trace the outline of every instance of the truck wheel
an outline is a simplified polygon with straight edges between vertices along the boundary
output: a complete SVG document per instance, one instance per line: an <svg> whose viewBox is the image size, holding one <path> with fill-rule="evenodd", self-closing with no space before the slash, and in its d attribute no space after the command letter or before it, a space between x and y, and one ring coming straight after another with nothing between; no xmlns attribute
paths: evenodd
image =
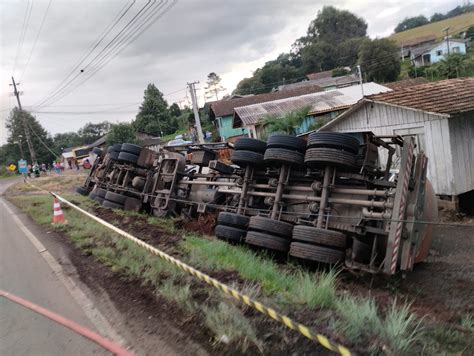
<svg viewBox="0 0 474 356"><path fill-rule="evenodd" d="M308 148L332 148L346 151L354 154L358 153L360 144L358 139L350 135L342 133L332 132L314 132L309 135L307 144Z"/></svg>
<svg viewBox="0 0 474 356"><path fill-rule="evenodd" d="M96 196L97 196L104 199L106 195L107 191L108 190L101 188L97 188L95 192Z"/></svg>
<svg viewBox="0 0 474 356"><path fill-rule="evenodd" d="M109 155L110 159L115 161L118 160L119 152L114 151L110 151Z"/></svg>
<svg viewBox="0 0 474 356"><path fill-rule="evenodd" d="M233 242L240 243L245 241L245 236L247 232L246 230L233 227L229 226L219 225L217 225L214 232L216 237L219 239L224 240L229 242Z"/></svg>
<svg viewBox="0 0 474 356"><path fill-rule="evenodd" d="M331 264L335 264L342 261L344 259L345 253L344 251L334 249L327 247L312 245L304 243L296 242L292 242L290 246L290 250L289 254L294 257L297 257L302 259L325 263Z"/></svg>
<svg viewBox="0 0 474 356"><path fill-rule="evenodd" d="M124 205L124 210L131 211L140 212L142 207L142 201L139 199L131 197L127 197L125 200Z"/></svg>
<svg viewBox="0 0 474 356"><path fill-rule="evenodd" d="M267 232L275 235L280 236L290 241L292 235L293 225L290 223L285 222L271 219L266 217L256 216L251 216L249 223L249 230L255 230L263 232Z"/></svg>
<svg viewBox="0 0 474 356"><path fill-rule="evenodd" d="M263 141L251 138L243 137L244 138L239 138L234 144L234 150L239 150L250 151L264 154L267 144Z"/></svg>
<svg viewBox="0 0 474 356"><path fill-rule="evenodd" d="M271 136L270 136L267 142L267 148L279 148L297 151L301 153L305 153L307 142L303 139L294 136L282 134L276 134Z"/></svg>
<svg viewBox="0 0 474 356"><path fill-rule="evenodd" d="M102 205L104 207L114 209L123 209L124 207L123 205L119 204L116 203L108 200L103 200Z"/></svg>
<svg viewBox="0 0 474 356"><path fill-rule="evenodd" d="M302 165L304 161L304 156L302 153L295 151L283 148L269 148L265 151L264 158L265 162L271 162L285 164L298 165Z"/></svg>
<svg viewBox="0 0 474 356"><path fill-rule="evenodd" d="M133 154L139 156L142 148L140 146L133 144L127 143L123 143L120 150L121 152L125 152Z"/></svg>
<svg viewBox="0 0 474 356"><path fill-rule="evenodd" d="M356 164L356 158L355 154L338 149L332 148L309 148L306 152L304 160L305 163L310 166L319 167L329 165L341 167L348 167L353 168Z"/></svg>
<svg viewBox="0 0 474 356"><path fill-rule="evenodd" d="M105 195L105 200L116 203L122 205L124 204L127 198L127 196L113 192L109 191L107 191L107 193Z"/></svg>
<svg viewBox="0 0 474 356"><path fill-rule="evenodd" d="M234 213L226 212L220 212L218 216L217 222L219 225L232 226L230 227L242 228L247 229L249 222L250 218L247 216Z"/></svg>
<svg viewBox="0 0 474 356"><path fill-rule="evenodd" d="M287 252L289 248L290 243L287 239L273 235L260 232L252 231L248 231L245 240L246 243L252 245L262 247L269 249L283 252Z"/></svg>
<svg viewBox="0 0 474 356"><path fill-rule="evenodd" d="M76 188L76 192L80 194L80 195L87 196L88 196L91 191L91 189L90 188L86 188L86 187L81 186Z"/></svg>
<svg viewBox="0 0 474 356"><path fill-rule="evenodd" d="M121 148L122 144L115 144L111 146L111 151L118 152L122 151L121 150Z"/></svg>
<svg viewBox="0 0 474 356"><path fill-rule="evenodd" d="M346 237L344 233L332 230L328 230L310 226L300 225L296 225L293 229L292 238L294 240L318 244L333 247L345 249L346 247Z"/></svg>
<svg viewBox="0 0 474 356"><path fill-rule="evenodd" d="M118 160L121 161L133 164L134 165L136 165L138 160L138 156L134 154L126 152L120 152L118 155Z"/></svg>
<svg viewBox="0 0 474 356"><path fill-rule="evenodd" d="M263 154L251 151L243 150L234 150L234 151L231 157L231 161L236 164L242 167L244 167L248 165L261 165L263 162Z"/></svg>

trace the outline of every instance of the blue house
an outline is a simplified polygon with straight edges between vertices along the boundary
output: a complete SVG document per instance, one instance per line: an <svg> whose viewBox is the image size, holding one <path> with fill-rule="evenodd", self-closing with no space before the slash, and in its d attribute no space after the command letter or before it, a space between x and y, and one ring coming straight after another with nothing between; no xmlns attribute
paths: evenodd
<svg viewBox="0 0 474 356"><path fill-rule="evenodd" d="M233 122L234 112L234 108L273 101L276 100L310 94L323 91L320 86L312 85L304 87L288 90L272 92L263 94L243 96L235 96L210 103L209 114L209 118L215 123L222 141L232 141L241 136L248 136L248 129L244 127L234 127Z"/></svg>
<svg viewBox="0 0 474 356"><path fill-rule="evenodd" d="M436 43L423 46L412 51L411 58L414 63L416 67L424 66L434 64L440 61L445 58L448 53L452 54L457 53L462 54L466 54L466 40L462 39L453 39L449 38L451 39L446 39L441 42Z"/></svg>

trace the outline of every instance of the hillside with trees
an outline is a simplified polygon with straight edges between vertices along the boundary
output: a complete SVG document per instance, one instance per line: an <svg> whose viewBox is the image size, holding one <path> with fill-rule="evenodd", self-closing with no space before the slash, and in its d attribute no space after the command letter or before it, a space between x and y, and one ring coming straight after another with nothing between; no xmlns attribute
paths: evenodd
<svg viewBox="0 0 474 356"><path fill-rule="evenodd" d="M266 62L264 66L254 71L252 76L241 80L235 89L234 94L257 94L269 92L279 85L298 82L304 80L307 74L321 71L334 70L334 74L342 73L340 68L347 66L354 67L357 63L364 65L377 63L378 67L377 76L380 82L392 81L395 76L392 71L398 67L393 62L398 60L398 48L388 40L382 41L368 39L367 34L367 24L365 20L346 10L341 10L331 6L325 6L317 15L315 19L309 24L306 35L296 40L293 44L290 52L281 54L274 60ZM380 51L372 50L370 56L363 54L361 50L368 47L374 49L380 45ZM381 75L386 71L391 74L385 76ZM372 71L371 67L367 66L367 70ZM390 56L389 62L384 60ZM371 73L368 77L374 77ZM365 59L371 61L366 63Z"/></svg>
<svg viewBox="0 0 474 356"><path fill-rule="evenodd" d="M403 20L395 27L394 32L398 33L422 26L432 23L444 20L462 15L470 12L474 12L474 5L466 4L467 5L458 6L444 14L436 13L431 16L429 20L423 15L416 16L408 18L408 17Z"/></svg>

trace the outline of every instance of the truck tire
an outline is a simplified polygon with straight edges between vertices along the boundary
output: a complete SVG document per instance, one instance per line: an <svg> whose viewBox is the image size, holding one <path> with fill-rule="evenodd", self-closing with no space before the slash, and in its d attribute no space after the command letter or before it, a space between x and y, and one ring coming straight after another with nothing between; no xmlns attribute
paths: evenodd
<svg viewBox="0 0 474 356"><path fill-rule="evenodd" d="M334 132L314 132L309 135L307 144L308 148L332 148L346 151L354 154L358 153L360 144L358 139L350 135L342 133Z"/></svg>
<svg viewBox="0 0 474 356"><path fill-rule="evenodd" d="M290 241L284 238L273 235L260 232L252 231L248 231L245 240L246 243L255 246L262 247L273 250L284 252L288 252L289 249Z"/></svg>
<svg viewBox="0 0 474 356"><path fill-rule="evenodd" d="M234 150L234 151L231 157L231 161L236 164L242 167L248 166L249 165L253 165L257 166L262 164L263 162L263 154L251 151L245 150Z"/></svg>
<svg viewBox="0 0 474 356"><path fill-rule="evenodd" d="M346 237L344 233L332 230L328 230L315 227L311 226L299 225L294 226L292 236L293 240L311 243L333 247L343 249L345 249L347 244Z"/></svg>
<svg viewBox="0 0 474 356"><path fill-rule="evenodd" d="M106 195L105 196L105 200L116 203L117 204L123 205L125 202L127 198L127 196L110 191L107 191Z"/></svg>
<svg viewBox="0 0 474 356"><path fill-rule="evenodd" d="M105 199L105 196L107 192L107 190L102 188L97 188L95 192L96 196L100 197L101 198Z"/></svg>
<svg viewBox="0 0 474 356"><path fill-rule="evenodd" d="M313 245L304 243L296 242L292 242L290 246L290 256L296 257L301 259L314 261L324 263L331 264L335 264L343 261L345 255L344 251L334 249L327 247Z"/></svg>
<svg viewBox="0 0 474 356"><path fill-rule="evenodd" d="M134 154L126 152L120 152L118 155L118 160L136 165L138 160L138 156Z"/></svg>
<svg viewBox="0 0 474 356"><path fill-rule="evenodd" d="M249 230L254 230L263 232L267 232L274 235L282 237L290 241L292 235L293 225L290 223L285 222L271 219L266 217L256 216L251 216L249 223Z"/></svg>
<svg viewBox="0 0 474 356"><path fill-rule="evenodd" d="M295 151L283 148L268 148L265 152L264 158L265 162L269 162L285 164L298 165L302 165L304 161L304 156L302 153Z"/></svg>
<svg viewBox="0 0 474 356"><path fill-rule="evenodd" d="M121 146L121 152L125 152L137 155L137 157L140 153L142 148L140 146L133 144L127 143L123 143Z"/></svg>
<svg viewBox="0 0 474 356"><path fill-rule="evenodd" d="M102 205L104 207L114 209L119 209L123 210L124 206L108 200L103 200Z"/></svg>
<svg viewBox="0 0 474 356"><path fill-rule="evenodd" d="M320 167L328 165L351 168L356 166L356 157L353 153L333 148L308 148L305 155L304 161L307 165L315 167Z"/></svg>
<svg viewBox="0 0 474 356"><path fill-rule="evenodd" d="M76 192L80 194L80 195L87 196L88 196L91 191L91 189L90 188L86 188L86 187L81 186L76 188Z"/></svg>
<svg viewBox="0 0 474 356"><path fill-rule="evenodd" d="M142 208L142 202L140 199L131 197L127 197L125 200L123 207L125 211L131 211L140 212Z"/></svg>
<svg viewBox="0 0 474 356"><path fill-rule="evenodd" d="M303 139L294 136L282 134L276 134L271 136L270 136L267 142L267 148L279 148L297 151L301 153L305 153L307 142Z"/></svg>
<svg viewBox="0 0 474 356"><path fill-rule="evenodd" d="M110 151L109 155L110 159L116 161L118 160L119 152L114 151Z"/></svg>
<svg viewBox="0 0 474 356"><path fill-rule="evenodd" d="M214 232L216 237L219 239L224 240L229 242L233 242L240 243L245 241L245 237L247 232L246 230L233 227L229 226L219 225L217 225Z"/></svg>
<svg viewBox="0 0 474 356"><path fill-rule="evenodd" d="M118 152L122 151L121 150L121 148L122 144L115 144L111 146L111 151Z"/></svg>
<svg viewBox="0 0 474 356"><path fill-rule="evenodd" d="M264 154L267 145L266 142L256 139L244 137L243 138L239 138L234 144L234 150L239 150L250 151Z"/></svg>
<svg viewBox="0 0 474 356"><path fill-rule="evenodd" d="M234 213L226 212L220 212L218 216L217 222L219 226L220 225L229 226L238 228L247 229L248 227L250 218L247 216Z"/></svg>

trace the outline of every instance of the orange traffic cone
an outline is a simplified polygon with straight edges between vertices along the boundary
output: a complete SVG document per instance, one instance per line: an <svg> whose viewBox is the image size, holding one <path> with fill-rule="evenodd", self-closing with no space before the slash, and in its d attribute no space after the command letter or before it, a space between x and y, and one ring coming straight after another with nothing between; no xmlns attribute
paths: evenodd
<svg viewBox="0 0 474 356"><path fill-rule="evenodd" d="M54 198L53 211L53 217L52 224L61 223L67 223L67 222L63 213L59 202L57 198Z"/></svg>

